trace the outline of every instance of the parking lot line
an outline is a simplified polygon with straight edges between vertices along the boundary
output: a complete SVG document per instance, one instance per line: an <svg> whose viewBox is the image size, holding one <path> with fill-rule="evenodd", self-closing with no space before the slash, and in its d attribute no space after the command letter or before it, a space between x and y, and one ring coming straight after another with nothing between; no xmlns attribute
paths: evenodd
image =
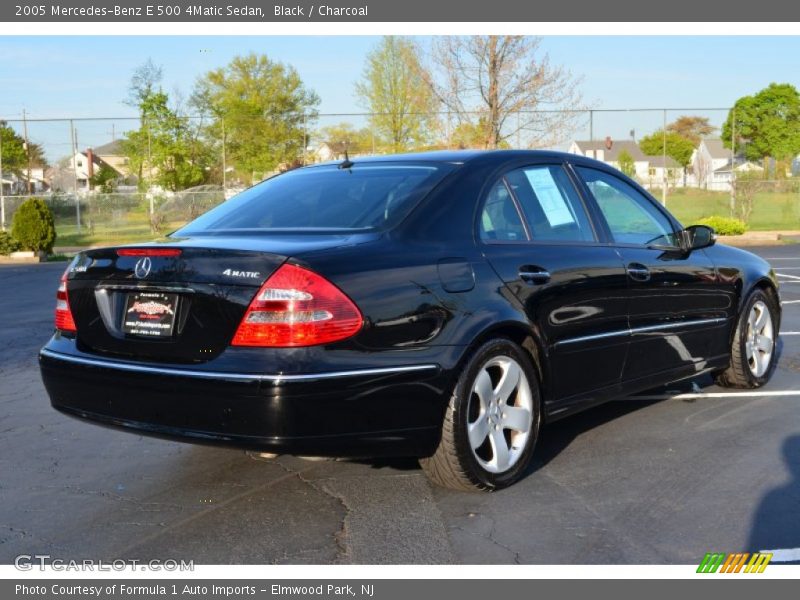
<svg viewBox="0 0 800 600"><path fill-rule="evenodd" d="M800 332L794 331L790 331L788 332L780 332L780 336L787 336L800 335Z"/></svg>
<svg viewBox="0 0 800 600"><path fill-rule="evenodd" d="M788 300L780 302L782 305L789 304L796 304L800 303L800 300Z"/></svg>
<svg viewBox="0 0 800 600"><path fill-rule="evenodd" d="M660 400L671 399L676 400L693 399L716 398L749 397L800 397L800 389L796 390L774 391L754 391L732 392L695 392L675 394L654 394L630 396L622 399L628 401Z"/></svg>
<svg viewBox="0 0 800 600"><path fill-rule="evenodd" d="M789 549L759 550L759 552L763 554L773 554L771 562L800 562L800 548L793 548Z"/></svg>
<svg viewBox="0 0 800 600"><path fill-rule="evenodd" d="M800 276L786 274L784 273L777 272L776 274L778 277L782 277L787 278L794 280L800 280Z"/></svg>

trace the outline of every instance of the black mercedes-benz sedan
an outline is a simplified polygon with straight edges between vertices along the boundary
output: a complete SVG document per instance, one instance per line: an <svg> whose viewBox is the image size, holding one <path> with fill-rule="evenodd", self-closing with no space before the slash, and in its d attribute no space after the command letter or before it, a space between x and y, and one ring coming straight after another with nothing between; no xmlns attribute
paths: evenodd
<svg viewBox="0 0 800 600"><path fill-rule="evenodd" d="M69 265L58 287L54 335L39 354L43 379L54 408L81 419L134 432L194 442L227 444L263 452L346 457L417 456L432 481L458 489L495 489L514 483L527 469L543 424L608 400L708 372L723 386L751 388L766 384L775 367L781 314L777 280L766 261L744 251L716 244L713 231L703 226L684 227L635 182L605 164L576 155L537 151L460 151L363 158L296 169L248 189L159 242L81 251Z"/></svg>

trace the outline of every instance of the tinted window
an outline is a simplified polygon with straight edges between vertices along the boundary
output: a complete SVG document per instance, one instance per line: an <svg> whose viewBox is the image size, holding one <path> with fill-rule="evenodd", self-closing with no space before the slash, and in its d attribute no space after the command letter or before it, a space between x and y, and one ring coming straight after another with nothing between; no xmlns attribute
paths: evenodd
<svg viewBox="0 0 800 600"><path fill-rule="evenodd" d="M591 241L595 239L591 224L582 202L564 169L560 166L537 166L516 170L505 176L524 212L534 241Z"/></svg>
<svg viewBox="0 0 800 600"><path fill-rule="evenodd" d="M625 243L645 245L652 244L677 245L672 225L668 218L645 196L624 181L608 173L578 166L577 170L586 182L607 222L615 241Z"/></svg>
<svg viewBox="0 0 800 600"><path fill-rule="evenodd" d="M178 235L241 230L329 229L345 230L382 228L400 221L419 201L452 167L445 165L416 165L404 164L356 165L349 169L339 169L337 165L296 170L270 179L245 191L205 214L177 232Z"/></svg>
<svg viewBox="0 0 800 600"><path fill-rule="evenodd" d="M505 183L501 180L491 189L485 201L480 222L480 236L482 240L525 241L527 237L520 215Z"/></svg>

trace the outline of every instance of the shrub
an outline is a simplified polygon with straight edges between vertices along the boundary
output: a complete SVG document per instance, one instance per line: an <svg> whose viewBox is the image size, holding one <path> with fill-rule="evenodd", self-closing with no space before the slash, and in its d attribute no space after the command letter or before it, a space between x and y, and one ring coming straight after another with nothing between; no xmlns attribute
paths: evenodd
<svg viewBox="0 0 800 600"><path fill-rule="evenodd" d="M0 255L8 255L20 249L20 245L8 232L4 231L0 231Z"/></svg>
<svg viewBox="0 0 800 600"><path fill-rule="evenodd" d="M716 233L720 235L731 236L742 235L747 230L747 226L743 221L738 219L719 216L710 216L698 220L695 224L705 225L713 228Z"/></svg>
<svg viewBox="0 0 800 600"><path fill-rule="evenodd" d="M22 248L26 250L51 252L56 238L56 234L53 216L49 208L41 198L30 198L21 204L14 214L12 226L12 236L18 241Z"/></svg>

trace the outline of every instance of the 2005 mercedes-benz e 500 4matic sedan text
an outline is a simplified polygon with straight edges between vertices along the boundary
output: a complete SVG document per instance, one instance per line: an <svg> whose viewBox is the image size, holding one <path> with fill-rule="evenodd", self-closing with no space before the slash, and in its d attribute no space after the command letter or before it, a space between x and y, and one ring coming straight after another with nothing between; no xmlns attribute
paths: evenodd
<svg viewBox="0 0 800 600"><path fill-rule="evenodd" d="M528 467L542 424L607 400L708 371L724 386L757 388L769 379L775 367L781 314L776 277L766 262L747 252L715 244L713 231L703 226L683 227L638 184L606 165L580 156L535 151L464 151L367 158L301 168L268 180L223 203L159 243L86 250L77 255L64 273L57 293L56 332L40 353L41 371L54 408L75 417L144 434L281 453L339 456L414 455L434 482L457 488L495 489L514 483Z"/></svg>

